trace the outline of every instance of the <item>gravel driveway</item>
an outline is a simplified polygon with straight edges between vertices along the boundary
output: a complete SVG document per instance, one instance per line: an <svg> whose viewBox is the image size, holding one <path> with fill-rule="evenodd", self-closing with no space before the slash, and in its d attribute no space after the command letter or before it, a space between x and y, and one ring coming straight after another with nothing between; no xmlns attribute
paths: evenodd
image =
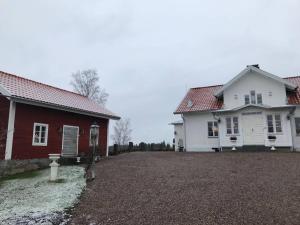
<svg viewBox="0 0 300 225"><path fill-rule="evenodd" d="M73 212L73 218L69 224L142 225L171 225L220 224L224 225L235 224L300 224L300 153L294 153L201 153L148 152L144 153L132 153L120 155L97 163L97 178L94 182L89 184L86 191L83 195L79 204Z"/></svg>

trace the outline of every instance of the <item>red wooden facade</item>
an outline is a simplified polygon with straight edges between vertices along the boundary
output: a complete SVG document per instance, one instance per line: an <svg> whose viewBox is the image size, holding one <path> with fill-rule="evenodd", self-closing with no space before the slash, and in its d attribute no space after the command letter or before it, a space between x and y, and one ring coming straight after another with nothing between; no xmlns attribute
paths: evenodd
<svg viewBox="0 0 300 225"><path fill-rule="evenodd" d="M9 100L2 96L0 96L0 159L4 159L5 155L6 136L6 132L8 125L9 106L10 104Z"/></svg>
<svg viewBox="0 0 300 225"><path fill-rule="evenodd" d="M83 153L87 153L90 149L89 145L90 127L93 122L97 122L100 127L99 130L99 151L101 156L106 156L107 143L108 119L104 119L93 117L52 109L30 105L18 103L16 105L15 124L12 153L12 159L48 158L48 154L53 153L62 153L62 141L63 135L62 131L64 125L75 126L79 126L78 154ZM39 123L48 124L48 141L47 146L33 146L32 142L33 136L34 123ZM9 101L4 101L0 101L1 109L1 118L5 119L4 124L7 128L7 120L8 116L7 103L9 107ZM4 159L3 151L0 159ZM6 106L2 109L2 105Z"/></svg>

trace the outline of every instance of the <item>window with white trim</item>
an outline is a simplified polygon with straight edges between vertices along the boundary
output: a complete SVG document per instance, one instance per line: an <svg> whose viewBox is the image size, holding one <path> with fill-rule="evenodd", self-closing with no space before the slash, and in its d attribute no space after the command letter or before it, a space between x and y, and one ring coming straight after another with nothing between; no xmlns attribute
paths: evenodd
<svg viewBox="0 0 300 225"><path fill-rule="evenodd" d="M296 135L299 136L300 136L300 117L296 117L298 118L295 118L295 123Z"/></svg>
<svg viewBox="0 0 300 225"><path fill-rule="evenodd" d="M208 137L218 137L218 122L214 121L209 121L208 124Z"/></svg>
<svg viewBox="0 0 300 225"><path fill-rule="evenodd" d="M239 128L238 117L227 117L226 120L226 133L229 134L239 134Z"/></svg>
<svg viewBox="0 0 300 225"><path fill-rule="evenodd" d="M250 103L250 96L248 95L243 96L245 97L245 105L251 104Z"/></svg>
<svg viewBox="0 0 300 225"><path fill-rule="evenodd" d="M279 114L275 114L277 115L267 115L267 119L268 133L281 133L282 131L281 115Z"/></svg>
<svg viewBox="0 0 300 225"><path fill-rule="evenodd" d="M96 146L100 145L99 144L99 127L97 128L93 128L96 129L96 135L97 133L96 137L96 141L95 139L96 143ZM90 130L89 145L92 146L93 146L92 133L92 129L90 129Z"/></svg>
<svg viewBox="0 0 300 225"><path fill-rule="evenodd" d="M262 100L262 94L258 93L257 96L257 104L262 104L263 103Z"/></svg>
<svg viewBox="0 0 300 225"><path fill-rule="evenodd" d="M32 145L35 146L47 146L48 138L48 124L36 123L34 123L33 130L33 136Z"/></svg>
<svg viewBox="0 0 300 225"><path fill-rule="evenodd" d="M250 90L251 104L256 104L256 95L254 90L252 90L251 92Z"/></svg>

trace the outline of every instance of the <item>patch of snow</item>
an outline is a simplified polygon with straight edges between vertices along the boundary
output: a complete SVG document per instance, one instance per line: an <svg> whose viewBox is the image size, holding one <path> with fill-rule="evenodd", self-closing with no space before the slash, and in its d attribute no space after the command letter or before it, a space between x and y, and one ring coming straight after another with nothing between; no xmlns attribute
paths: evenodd
<svg viewBox="0 0 300 225"><path fill-rule="evenodd" d="M62 179L61 182L55 183L49 181L50 169L38 171L38 176L32 178L9 180L2 182L0 188L0 224L42 224L46 225L51 224L62 224L58 221L63 221L66 215L65 215L64 210L73 206L78 200L78 198L85 187L86 183L84 176L84 168L77 166L66 166L62 167L59 167L59 179Z"/></svg>

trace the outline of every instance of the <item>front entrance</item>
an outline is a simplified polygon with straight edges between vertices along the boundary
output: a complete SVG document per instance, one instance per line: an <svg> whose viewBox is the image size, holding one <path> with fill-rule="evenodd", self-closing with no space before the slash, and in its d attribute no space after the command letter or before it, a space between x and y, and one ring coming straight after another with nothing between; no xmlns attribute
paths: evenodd
<svg viewBox="0 0 300 225"><path fill-rule="evenodd" d="M78 141L79 131L79 127L69 126L64 126L63 129L63 136L62 151L62 155L65 157L72 157L77 156L78 152Z"/></svg>
<svg viewBox="0 0 300 225"><path fill-rule="evenodd" d="M243 113L242 116L242 123L243 131L244 145L263 145L265 144L264 135L264 122L262 113L258 112L256 113Z"/></svg>

